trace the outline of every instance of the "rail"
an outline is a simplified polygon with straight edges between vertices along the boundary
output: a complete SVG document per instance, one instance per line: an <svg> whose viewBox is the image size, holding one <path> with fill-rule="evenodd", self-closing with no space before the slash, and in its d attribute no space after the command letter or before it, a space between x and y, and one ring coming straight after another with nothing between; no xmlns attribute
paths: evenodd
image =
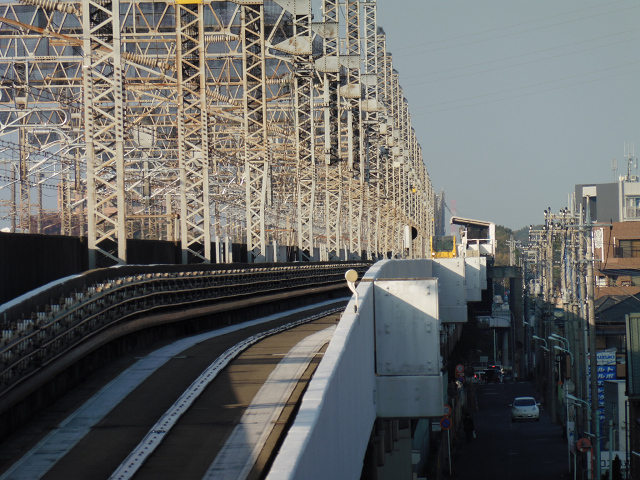
<svg viewBox="0 0 640 480"><path fill-rule="evenodd" d="M344 282L344 273L349 269L355 269L363 274L370 264L359 262L343 263L309 264L248 268L239 268L164 272L158 271L119 276L102 280L85 287L79 292L70 292L55 303L48 303L42 311L33 312L29 318L12 321L5 319L0 342L0 397L23 379L52 362L97 333L146 315L197 307L259 295L269 295L293 290L319 287ZM114 276L118 274L118 269L113 269Z"/></svg>

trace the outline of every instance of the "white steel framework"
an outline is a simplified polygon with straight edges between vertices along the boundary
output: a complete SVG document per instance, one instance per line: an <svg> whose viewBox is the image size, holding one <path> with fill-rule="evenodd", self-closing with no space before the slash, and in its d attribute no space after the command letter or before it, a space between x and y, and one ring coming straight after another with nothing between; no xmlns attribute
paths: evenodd
<svg viewBox="0 0 640 480"><path fill-rule="evenodd" d="M203 4L177 4L176 9L177 49L178 83L178 146L180 181L179 187L181 218L180 227L183 263L191 263L191 257L198 262L211 262L211 244L209 198L209 137L206 92L203 9Z"/></svg>
<svg viewBox="0 0 640 480"><path fill-rule="evenodd" d="M107 2L82 0L82 24L84 43L84 73L83 77L87 180L88 242L91 267L97 267L100 254L120 263L126 263L126 209L124 167L124 108L120 29L120 0L113 0ZM112 247L115 243L117 250Z"/></svg>
<svg viewBox="0 0 640 480"><path fill-rule="evenodd" d="M221 258L221 244L244 243L247 262L280 259L327 260L427 255L428 236L433 234L434 194L400 83L376 17L376 2L323 0L321 22L313 23L311 0L244 0L179 3L159 1L119 0L64 2L45 0L22 0L0 5L0 199L0 225L13 231L87 235L92 267L130 262L127 239L153 239L180 242L183 263L210 262ZM418 233L411 245L404 244L403 230L408 225ZM346 38L341 46L341 28Z"/></svg>

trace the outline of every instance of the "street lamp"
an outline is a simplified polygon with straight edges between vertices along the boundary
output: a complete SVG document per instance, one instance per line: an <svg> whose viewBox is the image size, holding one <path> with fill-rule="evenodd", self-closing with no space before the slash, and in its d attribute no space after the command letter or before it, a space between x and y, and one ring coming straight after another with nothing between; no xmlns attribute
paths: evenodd
<svg viewBox="0 0 640 480"><path fill-rule="evenodd" d="M548 352L550 352L550 351L547 346L547 343L545 339L540 337L536 335L533 335L532 338L544 342L544 346L541 346L542 349Z"/></svg>
<svg viewBox="0 0 640 480"><path fill-rule="evenodd" d="M573 402L578 402L586 405L589 420L591 420L591 412L590 403L581 399L578 398L573 395L566 393L566 398L575 401Z"/></svg>
<svg viewBox="0 0 640 480"><path fill-rule="evenodd" d="M562 347L556 345L555 347L554 345L554 349L565 352L569 354L571 359L571 366L573 366L574 362L573 357L571 351Z"/></svg>
<svg viewBox="0 0 640 480"><path fill-rule="evenodd" d="M568 349L569 349L569 341L565 338L557 334L553 333L549 335L549 338L555 340L563 342L565 348Z"/></svg>

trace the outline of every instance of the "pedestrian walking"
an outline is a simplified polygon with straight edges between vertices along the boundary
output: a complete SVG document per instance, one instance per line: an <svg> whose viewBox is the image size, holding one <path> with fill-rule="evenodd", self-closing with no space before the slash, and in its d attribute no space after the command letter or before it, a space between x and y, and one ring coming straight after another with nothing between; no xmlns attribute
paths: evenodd
<svg viewBox="0 0 640 480"><path fill-rule="evenodd" d="M463 428L465 432L467 443L470 443L473 437L475 437L475 433L474 422L472 418L467 411L463 419Z"/></svg>

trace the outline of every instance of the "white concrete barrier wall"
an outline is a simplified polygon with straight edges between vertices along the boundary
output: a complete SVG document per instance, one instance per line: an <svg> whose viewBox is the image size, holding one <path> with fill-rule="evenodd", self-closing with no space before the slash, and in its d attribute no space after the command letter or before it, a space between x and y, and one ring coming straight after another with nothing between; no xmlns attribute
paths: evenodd
<svg viewBox="0 0 640 480"><path fill-rule="evenodd" d="M432 259L413 259L411 260L383 260L375 263L364 275L363 280L384 279L415 278L428 278L433 277L432 270Z"/></svg>
<svg viewBox="0 0 640 480"><path fill-rule="evenodd" d="M268 475L267 480L304 479L360 479L362 463L376 416L374 363L373 286L372 282L361 282L358 287L358 312L354 314L355 298L350 301L331 341L302 401L299 412Z"/></svg>
<svg viewBox="0 0 640 480"><path fill-rule="evenodd" d="M268 476L267 480L360 479L363 461L373 425L377 415L374 346L374 310L373 279L404 279L433 277L433 259L414 260L385 260L378 262L369 269L358 286L358 312L353 311L357 300L352 298L343 314L335 333L302 401L300 410L276 458ZM442 392L441 376L427 379L440 384L425 393L426 399L431 391ZM465 285L458 285L462 295L466 294ZM436 402L441 409L440 398Z"/></svg>

